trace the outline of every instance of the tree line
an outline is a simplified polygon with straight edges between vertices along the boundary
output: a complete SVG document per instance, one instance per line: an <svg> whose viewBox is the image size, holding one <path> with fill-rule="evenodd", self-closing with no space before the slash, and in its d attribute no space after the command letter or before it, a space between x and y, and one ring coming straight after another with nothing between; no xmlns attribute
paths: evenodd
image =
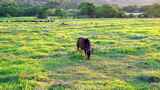
<svg viewBox="0 0 160 90"><path fill-rule="evenodd" d="M83 18L81 17L94 18L121 18L130 17L134 17L134 15L132 15L132 13L136 13L143 12L137 17L160 17L160 5L157 4L145 6L135 6L119 7L115 5L110 5L106 4L102 5L96 5L92 3L86 2L84 2L76 6L69 5L73 7L69 7L63 5L66 3L60 4L60 2L56 2L52 1L45 4L39 5L35 5L18 3L14 1L10 0L5 0L0 2L0 17L9 17L26 16L36 16L39 18L45 18L48 16L68 17L76 17ZM126 12L131 14L128 15L126 15ZM63 6L61 6L62 4Z"/></svg>

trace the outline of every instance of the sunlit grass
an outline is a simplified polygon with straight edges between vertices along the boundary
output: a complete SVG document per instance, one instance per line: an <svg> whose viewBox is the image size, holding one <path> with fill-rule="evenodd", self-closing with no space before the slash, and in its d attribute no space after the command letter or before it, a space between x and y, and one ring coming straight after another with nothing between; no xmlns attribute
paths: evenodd
<svg viewBox="0 0 160 90"><path fill-rule="evenodd" d="M58 19L54 22L4 22L7 20L11 21L36 20L32 17L27 19L27 17L23 18L0 18L0 39L0 89L5 90L33 90L37 89L62 90L153 90L160 90L160 74L159 76L160 68L160 46L159 42L160 38L160 19L63 19ZM84 55L81 55L76 49L76 39L82 36L87 37L91 40L93 49L93 54L90 61L85 60ZM62 24L63 21L66 24Z"/></svg>

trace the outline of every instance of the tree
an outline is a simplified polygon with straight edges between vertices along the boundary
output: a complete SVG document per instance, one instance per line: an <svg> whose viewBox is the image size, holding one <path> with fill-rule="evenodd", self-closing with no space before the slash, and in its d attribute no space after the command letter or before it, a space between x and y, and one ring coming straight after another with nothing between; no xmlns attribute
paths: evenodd
<svg viewBox="0 0 160 90"><path fill-rule="evenodd" d="M62 9L56 9L54 13L55 13L55 16L65 17L66 15L65 11Z"/></svg>
<svg viewBox="0 0 160 90"><path fill-rule="evenodd" d="M149 17L160 17L160 5L156 4L149 6L145 6L144 9L144 16Z"/></svg>
<svg viewBox="0 0 160 90"><path fill-rule="evenodd" d="M40 7L36 10L38 10L37 15L38 18L43 18L41 19L46 18L47 18L48 14L47 12L48 8L43 6Z"/></svg>
<svg viewBox="0 0 160 90"><path fill-rule="evenodd" d="M105 5L103 5L96 8L96 16L99 17L109 18L116 17L123 17L124 13L119 7L115 6Z"/></svg>
<svg viewBox="0 0 160 90"><path fill-rule="evenodd" d="M89 17L94 17L95 15L95 11L96 7L93 3L83 2L85 3L81 3L79 6L80 12L81 15L85 15Z"/></svg>
<svg viewBox="0 0 160 90"><path fill-rule="evenodd" d="M4 1L2 0L0 3L0 8L1 12L0 10L0 16L18 16L21 10L21 9L18 4L14 1L10 0L6 1L8 0Z"/></svg>

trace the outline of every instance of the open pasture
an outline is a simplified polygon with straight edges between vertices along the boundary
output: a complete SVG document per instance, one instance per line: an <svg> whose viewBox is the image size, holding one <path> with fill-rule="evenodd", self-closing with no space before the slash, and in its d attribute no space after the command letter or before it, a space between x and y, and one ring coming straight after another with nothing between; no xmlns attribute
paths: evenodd
<svg viewBox="0 0 160 90"><path fill-rule="evenodd" d="M56 22L0 22L0 90L43 90L110 90L160 90L160 19L62 19L56 19ZM92 46L94 49L93 55L91 56L91 60L87 61L76 50L76 39L82 36L87 37L91 40Z"/></svg>

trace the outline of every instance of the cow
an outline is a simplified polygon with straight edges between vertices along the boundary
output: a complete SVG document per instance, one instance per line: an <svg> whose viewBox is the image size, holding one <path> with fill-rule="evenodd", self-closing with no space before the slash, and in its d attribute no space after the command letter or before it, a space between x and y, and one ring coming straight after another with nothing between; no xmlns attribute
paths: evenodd
<svg viewBox="0 0 160 90"><path fill-rule="evenodd" d="M77 50L80 51L78 50L83 50L85 54L85 55L89 61L90 59L90 58L92 50L90 40L87 38L80 37L80 39L79 37L76 44L77 46Z"/></svg>

